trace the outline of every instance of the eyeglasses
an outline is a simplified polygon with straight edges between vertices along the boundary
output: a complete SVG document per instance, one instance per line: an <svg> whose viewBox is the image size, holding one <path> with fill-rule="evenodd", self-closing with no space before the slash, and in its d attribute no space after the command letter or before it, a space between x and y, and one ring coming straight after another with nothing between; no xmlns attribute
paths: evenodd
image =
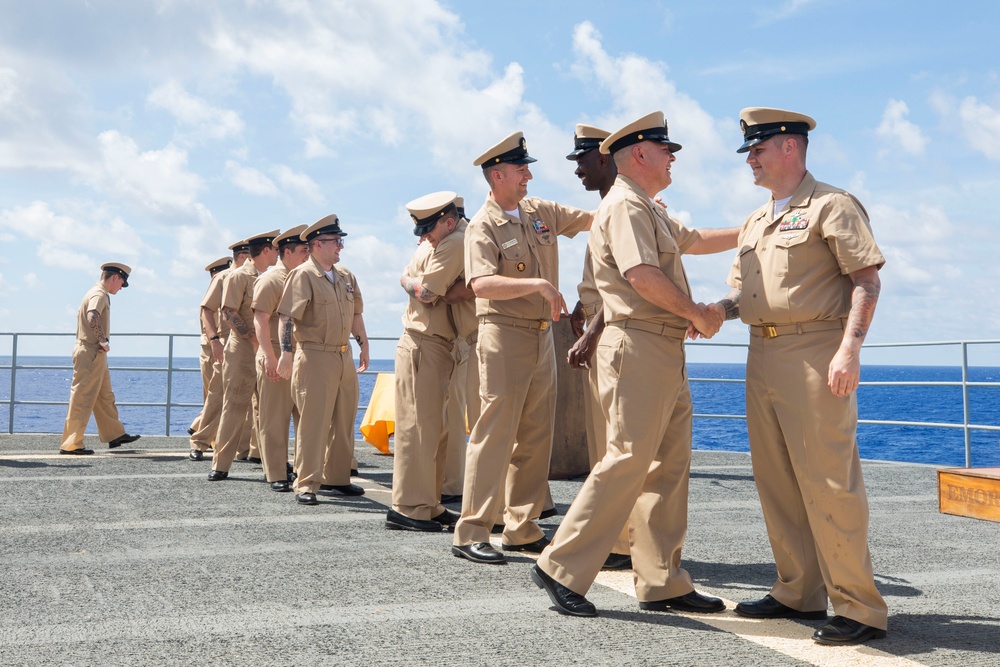
<svg viewBox="0 0 1000 667"><path fill-rule="evenodd" d="M331 238L321 239L316 239L316 241L323 242L331 242L341 248L345 247L345 242L343 237L335 237Z"/></svg>

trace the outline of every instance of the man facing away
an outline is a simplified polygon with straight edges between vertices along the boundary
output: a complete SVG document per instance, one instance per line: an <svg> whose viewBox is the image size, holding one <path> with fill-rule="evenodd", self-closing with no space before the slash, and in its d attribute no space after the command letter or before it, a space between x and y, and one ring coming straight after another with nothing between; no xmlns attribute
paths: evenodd
<svg viewBox="0 0 1000 667"><path fill-rule="evenodd" d="M127 287L131 268L124 264L111 262L101 266L101 279L85 295L78 312L76 342L73 352L73 375L67 416L61 441L60 454L71 455L92 455L94 451L84 446L84 434L92 413L97 425L99 438L112 449L138 440L141 436L128 434L119 418L107 363L107 354L110 349L110 296Z"/></svg>
<svg viewBox="0 0 1000 667"><path fill-rule="evenodd" d="M289 479L288 451L290 419L299 417L292 400L290 381L280 377L277 371L279 345L277 308L288 273L309 258L308 245L299 237L307 226L303 224L285 231L273 240L279 256L277 264L258 278L254 285L251 305L254 318L254 328L258 343L256 359L256 376L257 384L259 449L266 481L275 492L290 492Z"/></svg>
<svg viewBox="0 0 1000 667"><path fill-rule="evenodd" d="M836 616L813 635L817 643L838 645L855 644L886 636L887 606L875 587L868 541L869 510L856 441L857 403L861 347L871 323L880 290L879 270L885 261L875 241L865 209L850 193L817 181L806 168L807 135L817 124L809 116L779 109L754 107L740 111L744 142L737 152L746 153L755 183L771 192L769 200L747 218L739 237L739 249L727 282L735 289L722 301L727 319L740 318L751 330L746 373L746 409L753 470L777 570L777 580L764 598L737 604L736 613L745 617L826 619L828 598Z"/></svg>
<svg viewBox="0 0 1000 667"><path fill-rule="evenodd" d="M412 259L399 282L410 298L403 319L404 330L397 347L395 362L395 444L393 468L392 505L387 513L385 524L387 529L437 532L457 521L459 515L443 507L440 501L446 461L448 440L447 411L457 407L449 404L449 384L455 368L453 353L457 332L456 325L444 296L464 271L464 232L466 223L458 218L455 192L443 191L429 194L407 203L406 207L415 225L412 233L421 239Z"/></svg>
<svg viewBox="0 0 1000 667"><path fill-rule="evenodd" d="M488 543L493 523L506 498L502 544L505 550L539 552L549 542L534 520L539 518L548 495L547 482L553 435L556 371L551 325L567 308L558 288L558 235L572 236L591 227L592 213L537 198L526 198L531 162L522 133L516 131L475 159L491 188L488 199L466 228L466 280L476 294L481 410L469 440L461 516L455 530L452 554L474 562L496 564L505 562L505 557Z"/></svg>
<svg viewBox="0 0 1000 667"><path fill-rule="evenodd" d="M662 112L655 112L630 123L602 141L600 152L613 155L618 169L617 181L598 207L589 241L597 286L603 303L606 326L597 349L599 381L607 434L606 454L593 469L531 574L535 584L546 591L559 612L577 616L597 616L595 606L584 598L628 520L636 595L642 610L710 613L724 611L723 601L696 592L689 574L681 566L681 552L687 528L687 505L693 411L684 360L684 340L687 335L711 337L723 323L719 312L693 301L680 255L720 252L735 246L738 229L691 230L669 215L652 198L672 183L671 166L681 146L670 140Z"/></svg>
<svg viewBox="0 0 1000 667"><path fill-rule="evenodd" d="M199 308L199 321L201 332L201 350L199 361L203 385L203 406L201 410L192 422L188 430L188 434L192 435L199 429L212 378L214 363L213 347L221 340L218 333L209 334L206 329L206 325L203 319L201 306ZM206 266L205 270L209 273L210 287L216 276L230 267L233 261L232 257L227 256L217 259ZM213 328L213 332L217 332L217 328ZM216 319L213 313L212 320Z"/></svg>
<svg viewBox="0 0 1000 667"><path fill-rule="evenodd" d="M208 481L226 480L237 453L251 438L247 426L254 427L252 402L256 387L256 373L254 361L258 345L253 326L252 300L254 284L259 275L275 264L278 256L272 242L280 234L278 229L247 238L251 260L229 273L224 280L222 294L222 312L232 329L226 344L222 366L223 388L222 409L211 470L208 475Z"/></svg>

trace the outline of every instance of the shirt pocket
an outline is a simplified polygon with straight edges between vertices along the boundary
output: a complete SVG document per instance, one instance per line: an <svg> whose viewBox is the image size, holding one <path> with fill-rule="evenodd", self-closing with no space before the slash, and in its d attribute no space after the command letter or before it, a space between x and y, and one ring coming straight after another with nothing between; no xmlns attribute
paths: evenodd
<svg viewBox="0 0 1000 667"><path fill-rule="evenodd" d="M808 270L810 262L809 257L809 238L810 234L808 230L804 230L789 238L780 237L773 243L773 248L779 259L779 270L782 276L800 276Z"/></svg>
<svg viewBox="0 0 1000 667"><path fill-rule="evenodd" d="M529 250L526 243L515 238L501 243L501 260L500 275L511 277L526 277L532 275L533 268ZM516 243L510 244L511 240L517 240Z"/></svg>

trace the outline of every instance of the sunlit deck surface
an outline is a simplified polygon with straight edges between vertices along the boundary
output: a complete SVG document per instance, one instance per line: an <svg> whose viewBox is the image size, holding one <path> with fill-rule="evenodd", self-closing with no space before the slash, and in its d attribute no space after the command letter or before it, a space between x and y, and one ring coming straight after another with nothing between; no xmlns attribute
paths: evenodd
<svg viewBox="0 0 1000 667"><path fill-rule="evenodd" d="M88 436L92 457L59 457L57 435L2 435L0 439L0 540L2 551L0 658L8 665L822 665L1000 665L1000 524L938 514L934 466L871 462L863 465L871 504L871 544L878 584L890 607L889 636L861 647L822 647L810 639L819 622L751 621L734 616L732 604L767 592L774 570L747 454L695 451L691 473L689 527L683 558L699 590L728 600L727 612L709 616L639 611L629 573L602 573L588 596L600 610L596 620L559 616L529 578L530 557L515 554L504 567L474 564L450 555L451 535L399 533L383 528L393 461L362 442L357 445L361 484L369 490L363 499L322 499L318 507L296 506L293 495L270 492L259 465L235 462L229 481L208 483L209 461L189 462L186 438L149 437L112 453ZM582 481L552 482L557 508L565 512ZM550 536L561 518L540 522Z"/></svg>

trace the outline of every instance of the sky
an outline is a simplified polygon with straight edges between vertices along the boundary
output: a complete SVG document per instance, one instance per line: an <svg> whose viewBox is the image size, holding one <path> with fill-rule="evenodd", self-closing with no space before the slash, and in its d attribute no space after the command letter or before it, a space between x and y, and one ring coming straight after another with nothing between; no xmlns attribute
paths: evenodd
<svg viewBox="0 0 1000 667"><path fill-rule="evenodd" d="M869 343L999 339L997 208L1000 179L1000 61L996 48L1000 6L979 2L940 3L854 0L797 0L718 2L510 0L501 4L453 0L268 0L0 1L0 238L9 252L0 255L0 314L3 332L73 332L80 300L107 260L132 265L130 287L112 298L112 332L198 332L198 305L208 283L207 265L240 238L337 214L349 237L340 262L357 275L364 298L369 335L398 337L406 296L397 282L416 246L405 203L434 190L453 190L464 196L471 216L488 191L474 158L512 131L523 131L535 162L528 194L591 209L599 195L584 191L565 156L572 148L574 125L583 122L613 130L653 110L665 111L672 140L683 144L663 198L672 214L693 227L737 226L770 195L754 185L740 145L739 110L749 106L773 106L810 114L819 124L810 137L808 167L819 180L847 189L864 203L887 263L881 272L882 290ZM732 252L685 260L696 301L722 298ZM560 291L574 304L586 238L561 241ZM37 339L23 343L22 353L69 354L70 339ZM955 349L910 348L909 357L957 362ZM728 322L715 341L746 342L746 326ZM999 346L976 346L969 354L973 364L988 355ZM142 353L165 355L161 344L144 341Z"/></svg>

